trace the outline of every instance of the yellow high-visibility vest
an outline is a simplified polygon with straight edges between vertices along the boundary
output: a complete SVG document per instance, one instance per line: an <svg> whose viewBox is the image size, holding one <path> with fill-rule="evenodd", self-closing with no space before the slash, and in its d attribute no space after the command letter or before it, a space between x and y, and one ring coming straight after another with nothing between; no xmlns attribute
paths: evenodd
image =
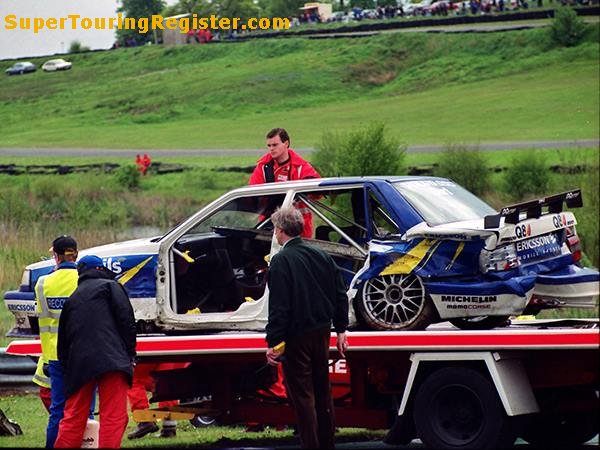
<svg viewBox="0 0 600 450"><path fill-rule="evenodd" d="M43 369L43 365L48 362L41 356L38 360L37 367L34 375L32 379L33 383L46 388L50 388L50 378L44 374Z"/></svg>
<svg viewBox="0 0 600 450"><path fill-rule="evenodd" d="M40 338L42 349L42 356L45 361L54 361L58 359L57 354L57 350L58 328L60 315L66 301L75 290L77 286L78 274L74 263L62 263L55 272L39 278L36 284L35 290L36 298L36 310L39 314L38 319L40 334Z"/></svg>

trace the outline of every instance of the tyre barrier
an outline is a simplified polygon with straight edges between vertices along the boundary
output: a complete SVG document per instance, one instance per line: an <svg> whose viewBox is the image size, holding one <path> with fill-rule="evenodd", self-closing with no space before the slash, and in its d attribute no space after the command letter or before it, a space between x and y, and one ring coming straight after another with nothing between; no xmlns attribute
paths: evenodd
<svg viewBox="0 0 600 450"><path fill-rule="evenodd" d="M109 173L120 167L118 164L110 164L93 164L77 166L43 165L45 166L19 166L14 164L0 165L0 173L13 175L28 174L58 174L63 175L68 173L85 172L95 170ZM169 164L153 163L148 173L162 174L187 171L192 169L190 167L177 164ZM572 174L584 173L591 169L586 165L565 166L559 165L549 166L549 170L555 173ZM420 166L408 166L407 175L432 175L438 164L434 162L432 165ZM254 166L228 166L210 169L217 172L229 172L252 173ZM495 166L489 168L490 171L497 172L506 171L506 167Z"/></svg>
<svg viewBox="0 0 600 450"><path fill-rule="evenodd" d="M18 356L6 354L6 348L2 347L0 350L0 391L5 388L9 388L29 386L33 386L32 378L35 372L37 365L32 358L25 356Z"/></svg>
<svg viewBox="0 0 600 450"><path fill-rule="evenodd" d="M122 165L114 163L102 163L100 164L86 164L74 166L60 165L28 165L6 164L0 164L0 173L11 175L20 175L24 174L35 175L43 175L54 174L63 175L73 173L78 173L94 171L108 173L112 173ZM158 174L163 174L181 172L192 169L190 167L179 164L173 164L157 162L153 162L147 173Z"/></svg>

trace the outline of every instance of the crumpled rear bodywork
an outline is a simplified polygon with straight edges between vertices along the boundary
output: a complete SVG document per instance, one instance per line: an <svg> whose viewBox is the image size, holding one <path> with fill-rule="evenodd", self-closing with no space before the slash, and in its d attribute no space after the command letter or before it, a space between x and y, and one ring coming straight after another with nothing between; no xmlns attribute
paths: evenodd
<svg viewBox="0 0 600 450"><path fill-rule="evenodd" d="M374 241L369 246L369 256L365 265L352 280L351 289L355 292L369 279L386 275L414 273L421 278L427 295L431 298L441 319L465 317L521 314L534 297L554 297L557 306L594 307L598 294L598 272L591 269L581 269L573 264L571 254L567 253L544 261L523 265L508 271L482 273L479 264L480 254L490 240L483 235L463 234L463 240L454 240L458 236L452 236L448 239L417 238L406 241Z"/></svg>

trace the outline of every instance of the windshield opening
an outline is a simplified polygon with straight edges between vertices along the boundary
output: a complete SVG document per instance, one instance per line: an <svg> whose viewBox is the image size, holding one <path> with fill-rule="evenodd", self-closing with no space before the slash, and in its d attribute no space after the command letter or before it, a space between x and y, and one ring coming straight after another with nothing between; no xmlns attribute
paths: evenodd
<svg viewBox="0 0 600 450"><path fill-rule="evenodd" d="M470 192L452 181L441 179L426 179L397 182L393 185L424 219L431 226L439 225L441 224L482 218L488 215L497 214L493 208Z"/></svg>

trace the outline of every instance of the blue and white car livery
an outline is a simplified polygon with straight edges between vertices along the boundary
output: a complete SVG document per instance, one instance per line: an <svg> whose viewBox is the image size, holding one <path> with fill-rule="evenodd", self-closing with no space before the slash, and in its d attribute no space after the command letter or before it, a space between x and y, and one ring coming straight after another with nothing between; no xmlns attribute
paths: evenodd
<svg viewBox="0 0 600 450"><path fill-rule="evenodd" d="M97 254L117 276L130 295L140 332L215 329L263 330L268 317L268 289L265 283L269 257L280 249L273 237L270 215L277 207L295 204L311 209L313 217L313 244L327 251L337 262L347 283L352 325L382 330L420 330L437 321L448 320L462 328L486 328L499 325L512 315L537 313L543 309L563 307L595 307L598 298L599 272L579 266L581 251L574 214L562 208L581 206L581 192L577 190L507 207L499 213L451 180L431 177L353 177L308 180L241 187L225 194L164 235L82 250L79 255ZM20 289L4 293L5 305L14 313L17 323L10 336L31 336L37 333L33 290L38 277L52 270L52 261L42 261L26 267Z"/></svg>

